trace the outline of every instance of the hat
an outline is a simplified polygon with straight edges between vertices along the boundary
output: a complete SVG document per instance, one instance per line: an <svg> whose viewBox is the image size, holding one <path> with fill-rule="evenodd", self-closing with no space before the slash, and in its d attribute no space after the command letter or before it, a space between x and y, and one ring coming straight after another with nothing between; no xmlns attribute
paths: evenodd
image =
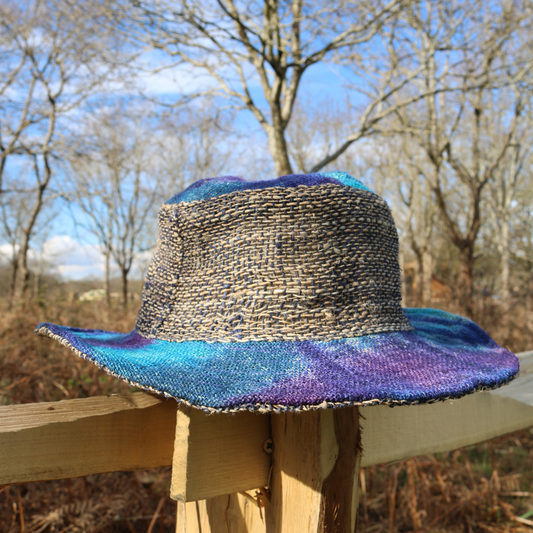
<svg viewBox="0 0 533 533"><path fill-rule="evenodd" d="M509 382L519 371L518 358L498 345L471 320L435 309L401 309L401 274L398 261L398 236L390 210L382 198L345 173L337 172L321 174L291 175L272 180L249 182L233 176L198 181L160 207L157 248L147 271L137 323L130 334L41 323L36 332L55 339L109 373L139 387L176 398L180 402L211 412L248 410L279 411L375 404L416 404L456 398L475 391L495 388Z"/></svg>

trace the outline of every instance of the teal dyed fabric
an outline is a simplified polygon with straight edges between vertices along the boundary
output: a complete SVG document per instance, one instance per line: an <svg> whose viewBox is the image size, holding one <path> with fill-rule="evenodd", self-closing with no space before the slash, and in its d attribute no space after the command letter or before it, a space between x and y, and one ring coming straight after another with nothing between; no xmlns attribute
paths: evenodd
<svg viewBox="0 0 533 533"><path fill-rule="evenodd" d="M289 188L301 186L311 187L326 184L341 185L373 192L358 180L352 177L345 172L335 171L330 173L301 175L294 175L284 176L273 180L247 181L240 177L230 176L226 176L201 180L197 181L182 192L176 195L165 204L169 205L184 202L184 203L208 199L238 191L255 190L274 187L279 188Z"/></svg>
<svg viewBox="0 0 533 533"><path fill-rule="evenodd" d="M344 338L332 336L332 340L291 340L227 342L211 342L204 340L162 340L139 332L121 333L89 329L85 330L46 323L39 324L36 331L57 340L107 372L139 387L160 393L206 411L271 410L278 411L386 403L392 405L424 403L460 397L471 392L498 387L513 379L519 369L518 359L510 352L499 346L478 326L466 318L431 309L403 309L413 331L394 331ZM203 201L231 193L276 188L336 186L370 190L346 173L334 173L286 176L274 180L251 182L235 177L214 178L196 183L167 202L166 207L182 203L196 202L195 209L202 209ZM362 232L366 235L366 228L383 222L369 216L363 219ZM379 248L363 238L365 254ZM323 231L315 219L306 231ZM179 282L179 260L172 278L174 284ZM322 299L328 297L328 287L325 282L320 293ZM166 300L161 300L155 310L167 306ZM227 255L221 254L224 265Z"/></svg>

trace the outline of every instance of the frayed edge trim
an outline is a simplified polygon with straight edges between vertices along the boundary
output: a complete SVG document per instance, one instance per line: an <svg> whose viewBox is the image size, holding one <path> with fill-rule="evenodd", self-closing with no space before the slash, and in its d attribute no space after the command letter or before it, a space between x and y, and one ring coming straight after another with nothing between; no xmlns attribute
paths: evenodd
<svg viewBox="0 0 533 533"><path fill-rule="evenodd" d="M221 413L234 414L238 412L247 411L259 413L275 413L312 411L322 409L332 409L353 406L363 407L379 405L386 405L390 407L420 405L427 405L450 400L455 400L476 392L489 391L497 389L511 382L517 377L518 373L510 378L491 387L483 385L466 392L444 397L416 400L374 399L360 402L356 401L332 402L324 401L319 404L296 406L274 404L250 403L235 407L216 408L194 404L184 399L176 397L166 392L130 380L114 372L75 347L65 338L53 332L47 327L42 326L36 330L37 334L51 338L70 349L79 357L90 362L107 373L135 387L163 396L168 399L174 399L179 403L205 412L209 414L216 414Z"/></svg>

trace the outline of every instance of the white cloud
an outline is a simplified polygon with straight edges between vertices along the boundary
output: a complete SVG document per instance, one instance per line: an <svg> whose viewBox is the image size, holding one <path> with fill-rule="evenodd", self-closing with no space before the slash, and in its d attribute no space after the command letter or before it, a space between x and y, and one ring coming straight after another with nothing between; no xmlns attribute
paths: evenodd
<svg viewBox="0 0 533 533"><path fill-rule="evenodd" d="M176 67L164 70L157 72L147 72L138 74L138 79L144 93L149 95L180 94L187 94L199 91L204 91L215 86L214 80L207 75L195 75L188 71L182 67Z"/></svg>
<svg viewBox="0 0 533 533"><path fill-rule="evenodd" d="M105 272L105 258L99 246L94 244L83 244L67 235L55 235L45 242L40 251L30 250L29 260L34 266L38 264L45 265L48 271L53 271L61 275L64 279L75 280L93 277L103 279ZM134 278L143 276L146 267L152 256L152 251L140 253L129 277ZM12 249L9 244L1 244L0 249L0 261L6 263L12 258ZM118 270L112 261L111 270L111 276L118 276Z"/></svg>
<svg viewBox="0 0 533 533"><path fill-rule="evenodd" d="M43 260L49 265L53 265L59 274L66 279L80 279L90 277L103 278L105 270L105 259L98 245L90 244L82 244L67 235L55 235L48 240L43 244L41 254L33 252L30 259L34 261Z"/></svg>
<svg viewBox="0 0 533 533"><path fill-rule="evenodd" d="M55 235L43 244L41 251L30 250L29 255L29 262L35 264L47 265L49 270L57 271L62 277L68 279L80 279L88 277L103 277L105 264L104 257L97 245L81 244L69 236L63 235ZM8 244L1 244L0 249L1 257L4 263L10 260L12 256L12 247Z"/></svg>
<svg viewBox="0 0 533 533"><path fill-rule="evenodd" d="M81 266L89 264L103 264L104 258L98 245L85 244L81 244L70 236L64 235L55 235L43 244L42 251L46 260L58 264L67 264L75 266Z"/></svg>
<svg viewBox="0 0 533 533"><path fill-rule="evenodd" d="M103 265L99 264L88 264L86 265L60 265L56 267L57 272L65 279L71 280L75 280L91 278L102 278L104 274L103 271Z"/></svg>
<svg viewBox="0 0 533 533"><path fill-rule="evenodd" d="M7 264L5 263L9 262L12 257L13 253L11 245L6 243L7 244L4 244L0 245L0 263Z"/></svg>
<svg viewBox="0 0 533 533"><path fill-rule="evenodd" d="M221 88L215 78L209 74L207 70L185 63L177 64L165 52L158 50L150 50L143 53L132 65L135 70L135 74L132 85L116 83L109 86L114 87L117 93L136 93L139 87L144 94L151 96L172 95L177 96L207 91L211 89ZM232 65L217 67L217 74L225 78L227 83L238 92L242 90L239 74ZM258 76L253 66L245 62L241 66L247 80L248 88L253 91L257 89L261 90L261 84Z"/></svg>

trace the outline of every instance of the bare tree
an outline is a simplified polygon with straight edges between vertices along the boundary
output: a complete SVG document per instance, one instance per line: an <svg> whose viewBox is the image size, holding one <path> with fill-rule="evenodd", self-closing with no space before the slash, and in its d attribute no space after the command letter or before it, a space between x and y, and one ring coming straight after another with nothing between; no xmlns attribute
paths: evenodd
<svg viewBox="0 0 533 533"><path fill-rule="evenodd" d="M495 98L489 102L487 112L492 122L493 132L505 131L504 124L509 120L508 113L519 100L524 107L524 111L516 117L516 133L500 165L495 170L487 186L487 209L490 220L491 241L498 252L500 261L500 280L502 323L504 331L509 331L509 312L511 304L511 292L510 288L512 247L511 242L515 218L531 200L528 180L531 180L531 166L533 162L533 152L531 140L531 129L533 125L531 114L533 99L531 87L523 86L519 92L515 86L511 86L504 90L500 90Z"/></svg>
<svg viewBox="0 0 533 533"><path fill-rule="evenodd" d="M156 232L154 228L154 204L161 193L161 182L153 171L157 147L157 143L150 117L143 116L138 109L126 109L120 104L109 109L105 109L96 116L81 134L81 151L70 159L71 197L84 213L81 224L99 239L106 262L106 292L109 303L110 262L112 258L119 267L122 285L122 304L126 307L128 300L128 280L133 264L142 251L152 248L155 243Z"/></svg>
<svg viewBox="0 0 533 533"><path fill-rule="evenodd" d="M481 205L484 189L504 162L506 154L516 139L518 120L524 112L523 102L516 98L508 109L507 119L496 132L486 106L497 91L524 78L531 68L531 58L518 62L511 52L517 41L524 42L523 25L530 14L512 2L493 5L489 3L472 2L465 11L463 3L448 2L433 4L431 10L410 9L406 20L419 40L413 51L427 58L423 78L417 82L419 94L427 94L412 109L398 109L396 129L417 143L432 168L431 174L427 176L433 190L439 211L452 242L460 254L459 284L464 312L473 317L473 277L476 241L482 222ZM440 32L449 35L449 45L443 50L440 45L444 40L433 37Z"/></svg>
<svg viewBox="0 0 533 533"><path fill-rule="evenodd" d="M220 175L237 166L242 153L240 146L241 137L235 133L233 126L233 115L225 110L216 107L212 101L205 100L199 105L193 105L175 110L164 110L159 119L159 133L157 137L160 148L158 155L157 165L159 176L165 177L167 186L161 188L164 192L161 201L167 200L166 196L176 194L194 181Z"/></svg>
<svg viewBox="0 0 533 533"><path fill-rule="evenodd" d="M28 59L9 29L8 19L12 16L16 16L14 5L5 5L0 12L4 17L4 24L0 36L0 110L1 114L0 133L0 195L4 190L4 175L7 161L9 156L16 152L16 146L23 132L29 127L32 122L29 118L30 108L33 98L37 79L30 77L22 87L19 78L24 75L25 67L27 67ZM23 97L14 103L6 94L15 89Z"/></svg>
<svg viewBox="0 0 533 533"><path fill-rule="evenodd" d="M340 0L334 3L323 0L281 2L277 0L254 0L250 2L235 0L222 0L203 2L196 0L124 0L114 6L124 21L129 18L129 25L123 25L123 30L130 36L159 50L168 60L157 69L177 68L188 77L198 75L210 80L201 90L184 92L181 102L200 96L213 95L227 99L234 108L249 110L266 135L277 175L292 173L292 165L287 140L287 133L304 75L316 64L326 61L338 60L354 68L359 80L364 69L373 71L372 83L363 92L365 102L358 119L354 121L344 137L319 158L315 159L306 170L317 171L338 158L356 141L374 132L375 127L383 118L420 97L411 95L390 104L391 97L417 77L423 70L421 64L410 69L400 68L401 50L396 48L397 29L396 24L398 14L414 0ZM387 49L390 54L381 54L379 62L365 59L376 49Z"/></svg>
<svg viewBox="0 0 533 533"><path fill-rule="evenodd" d="M17 188L10 188L0 199L0 233L10 246L11 252L8 258L11 265L10 295L13 296L17 280L20 245L24 240L24 236L27 229L27 222L30 217L33 205L31 196L25 194L32 186L33 171L20 167L16 180L10 180L8 175L7 183ZM43 201L40 212L41 223L33 229L32 238L39 237L41 241L48 232L50 222L56 216L57 212L54 208L54 196L52 195ZM28 268L26 281L30 277Z"/></svg>
<svg viewBox="0 0 533 533"><path fill-rule="evenodd" d="M102 53L106 44L111 48L104 53L112 52L114 37L77 18L71 5L65 0L32 0L24 4L8 1L0 5L0 53L4 77L0 89L0 188L4 210L14 203L10 197L23 194L26 207L18 212L25 217L18 222L16 253L13 294L15 302L21 300L27 289L29 276L28 253L43 207L56 193L50 191L54 160L59 157L62 148L58 133L58 121L74 112L108 77L113 68ZM30 168L34 181L21 188L16 176L22 164ZM10 175L10 183L6 184L6 172Z"/></svg>
<svg viewBox="0 0 533 533"><path fill-rule="evenodd" d="M522 295L524 302L525 326L524 331L525 341L524 346L529 347L533 344L533 211L532 207L533 201L533 177L530 172L524 192L524 200L521 211L515 213L514 228L514 232L516 235L517 246L513 259L521 268L523 273L524 279Z"/></svg>
<svg viewBox="0 0 533 533"><path fill-rule="evenodd" d="M400 223L405 234L405 238L415 257L416 293L417 304L426 307L430 306L432 297L432 286L434 267L434 261L437 249L435 236L438 211L430 183L426 178L427 172L427 163L421 160L421 153L411 153L408 144L404 142L389 143L387 149L387 164L383 170L387 173L389 183L395 180L398 199L403 203L404 216L400 218Z"/></svg>
<svg viewBox="0 0 533 533"><path fill-rule="evenodd" d="M294 163L295 169L300 172L308 172L318 159L323 159L350 135L354 123L357 119L354 110L350 105L348 98L338 102L327 100L312 99L309 97L301 99L295 104L291 120L286 132L289 155ZM365 151L365 147L359 142L359 150L345 151L330 163L354 175L359 175L360 170L358 162ZM361 165L366 169L370 168L374 162L364 161Z"/></svg>

